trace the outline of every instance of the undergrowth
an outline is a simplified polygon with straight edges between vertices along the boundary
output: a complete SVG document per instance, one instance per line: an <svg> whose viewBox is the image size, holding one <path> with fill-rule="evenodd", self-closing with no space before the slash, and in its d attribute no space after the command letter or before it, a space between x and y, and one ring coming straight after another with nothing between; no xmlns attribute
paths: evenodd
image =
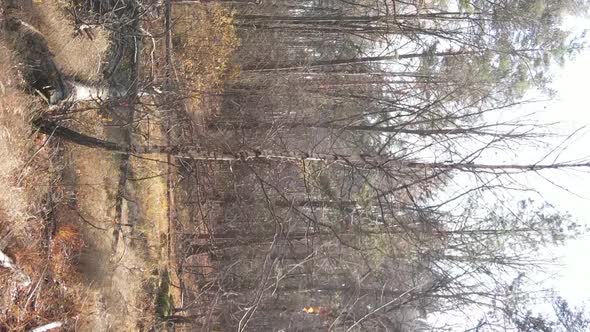
<svg viewBox="0 0 590 332"><path fill-rule="evenodd" d="M233 13L217 4L178 6L174 8L174 19L173 42L181 67L179 73L196 106L200 104L203 94L213 92L221 89L223 82L227 79L237 75L237 68L232 67L230 60L232 54L239 44L233 21Z"/></svg>
<svg viewBox="0 0 590 332"><path fill-rule="evenodd" d="M13 259L19 271L25 274L31 282L23 282L21 274L1 267L0 276L0 330L18 331L27 330L52 321L71 322L83 309L80 284L76 280L72 259L83 244L78 234L72 226L57 224L56 235L53 235L49 224L51 217L49 201L51 182L55 174L52 163L53 154L44 137L33 132L29 121L40 109L41 101L24 93L17 58L0 39L0 113L0 185L3 189L0 193L0 242L3 252Z"/></svg>
<svg viewBox="0 0 590 332"><path fill-rule="evenodd" d="M54 61L60 65L61 71L67 76L90 82L97 81L102 77L102 65L110 44L110 34L108 30L99 26L91 27L86 33L76 29L74 18L66 9L67 2L56 0L35 1L32 10L24 15L27 21L42 32L49 48L54 54Z"/></svg>
<svg viewBox="0 0 590 332"><path fill-rule="evenodd" d="M169 275L167 270L163 270L159 286L156 297L156 301L155 306L156 314L159 319L164 320L171 314L174 307L172 299L170 295L170 280Z"/></svg>

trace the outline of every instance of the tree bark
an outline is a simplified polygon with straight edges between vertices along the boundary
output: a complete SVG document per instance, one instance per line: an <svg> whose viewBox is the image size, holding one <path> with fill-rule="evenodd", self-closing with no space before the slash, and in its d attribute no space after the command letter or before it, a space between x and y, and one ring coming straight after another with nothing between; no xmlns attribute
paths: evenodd
<svg viewBox="0 0 590 332"><path fill-rule="evenodd" d="M278 71L287 71L299 69L306 69L325 66L358 64L385 61L393 61L406 59L419 58L430 56L437 57L446 57L466 55L482 54L484 51L450 51L448 52L433 52L411 53L398 55L361 57L357 58L329 60L318 60L307 64L303 63L292 63L271 65L259 66L247 66L242 68L242 72L255 72Z"/></svg>
<svg viewBox="0 0 590 332"><path fill-rule="evenodd" d="M456 170L466 172L486 171L500 173L526 172L550 169L579 168L590 168L590 162L568 163L534 164L484 164L464 162L433 162L409 160L405 160L385 155L359 154L324 153L260 150L256 149L233 151L211 151L195 147L144 145L132 145L128 147L115 143L88 136L60 126L53 122L40 118L34 119L34 125L43 133L64 139L72 143L93 148L97 148L124 154L170 154L180 158L203 161L250 161L260 159L297 162L306 161L314 162L335 163L352 166L374 167L378 168L385 167L389 168L425 170Z"/></svg>
<svg viewBox="0 0 590 332"><path fill-rule="evenodd" d="M252 129L268 130L275 126L279 128L314 128L353 131L364 131L401 134L407 134L428 137L433 136L456 135L468 135L491 136L514 138L520 138L532 135L525 133L512 133L488 131L483 129L487 128L500 126L496 124L490 125L483 125L471 127L444 128L430 129L412 129L404 128L403 125L393 126L359 125L338 125L331 123L307 123L303 122L295 123L280 123L276 124L267 122L252 122L244 124L238 123L224 122L226 123L212 123L209 128L233 129L237 130Z"/></svg>

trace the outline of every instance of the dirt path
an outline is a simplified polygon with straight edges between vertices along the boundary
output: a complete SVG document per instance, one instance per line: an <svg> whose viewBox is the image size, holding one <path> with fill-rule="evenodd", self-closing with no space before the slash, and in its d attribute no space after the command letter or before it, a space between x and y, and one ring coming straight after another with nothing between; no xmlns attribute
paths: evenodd
<svg viewBox="0 0 590 332"><path fill-rule="evenodd" d="M150 20L142 17L141 29L138 15L145 8L130 2L124 2L122 11L113 11L103 35L104 49L99 54L112 54L92 64L92 70L87 86L79 82L70 84L76 96L86 98L66 105L52 105L41 118L53 124L53 130L41 131L64 148L64 164L60 171L62 181L60 189L65 197L57 212L58 223L73 225L80 231L84 246L76 262L81 278L83 305L75 320L75 329L85 331L133 331L162 328L170 314L176 317L191 313L184 309L174 313L174 308L185 308L180 257L177 253L178 231L184 230L182 207L177 208L175 202L185 189L180 184L179 162L175 156L162 154L130 156L128 146L135 144L149 146L176 146L183 139L193 140L195 135L177 132L178 124L188 120L187 104L178 100L179 78L172 74L172 36L171 1L166 1L165 27L166 41L162 48L162 40L154 41L152 52L161 53L160 58L166 57L167 75L152 72L154 82L140 74L142 58L141 43L144 30L161 31L161 20ZM42 41L48 39L46 58L54 58L51 51L70 30L57 28L74 24L58 0L31 3L35 12L30 17L39 19L46 31L52 31L55 38L46 38L43 31L34 34ZM74 144L58 140L60 129L76 131L97 141L104 140L123 148L114 153L82 143ZM144 97L148 102L135 98L142 87L139 82L152 82L168 92L159 97L153 95ZM76 65L69 66L69 52L57 53L56 72L77 72L85 67ZM192 18L197 11L203 20L210 12L203 7L183 14ZM205 114L191 108L199 129ZM85 55L94 45L84 42L77 51ZM197 222L197 233L207 235L205 222ZM204 55L200 67L211 68L209 58ZM197 291L197 280L191 280L190 293ZM219 31L203 25L205 34ZM198 70L199 82L208 76ZM39 15L49 7L53 8L51 14ZM39 130L41 120L32 122ZM188 35L188 41L202 40ZM212 266L208 259L203 265ZM195 258L209 258L206 254ZM126 91L126 96L116 91ZM91 87L98 89L92 94ZM190 59L196 55L189 52Z"/></svg>
<svg viewBox="0 0 590 332"><path fill-rule="evenodd" d="M54 132L48 132L42 138L58 148L60 160L56 168L56 188L51 193L51 229L47 230L45 250L49 249L49 254L63 258L60 267L74 267L58 276L64 270L52 269L40 273L48 278L39 277L38 286L57 279L55 289L77 294L71 297L77 308L58 317L67 327L77 331L131 331L160 329L175 303L180 303L179 281L177 277L173 246L174 194L175 177L171 175L173 168L165 165L174 162L170 156L150 156L134 157L70 143L58 139ZM112 59L100 59L95 63L88 64L93 72L101 68L102 60L108 63L108 82L95 83L103 90L100 100L87 100L49 106L41 117L51 118L61 126L69 128L125 146L137 142L141 144L149 143L166 144L159 119L162 111L151 108L137 99L140 78L141 44L138 8L125 1L125 9L116 13L122 16L120 29L111 29L113 43L104 43L112 47ZM60 75L70 63L59 63L59 59L73 59L62 54L53 37L71 32L66 28L62 30L55 28L74 25L59 1L34 2L27 0L14 13L22 18L22 26L30 27L27 36L43 49L41 60L52 63ZM61 225L72 231L64 235L82 243L77 249L54 255L51 248ZM78 51L87 56L89 43L77 39ZM20 38L14 43L23 54L34 53L25 51L29 45ZM110 91L121 91L122 87L130 97L107 95ZM141 113L141 121L135 121L134 112ZM61 311L62 302L54 307Z"/></svg>
<svg viewBox="0 0 590 332"><path fill-rule="evenodd" d="M154 319L153 302L151 295L158 282L158 274L152 275L153 269L157 271L158 263L149 250L151 236L145 234L144 230L152 229L148 225L144 225L142 197L136 197L134 186L128 186L121 209L122 213L121 225L115 224L115 205L119 172L118 157L108 153L77 146L68 146L68 165L64 171L66 187L72 188L69 194L75 197L79 216L79 225L86 245L79 262L85 283L90 290L89 295L96 304L95 310L87 314L80 322L81 330L102 331L135 331L139 326L152 324ZM109 135L114 140L118 135L113 133Z"/></svg>
<svg viewBox="0 0 590 332"><path fill-rule="evenodd" d="M88 221L81 223L86 246L80 262L88 286L96 304L94 311L87 314L80 323L80 330L97 331L129 331L146 330L157 324L157 295L164 279L166 258L163 252L168 225L166 213L167 208L165 178L153 176L162 172L162 168L157 161L137 160L128 155L114 154L78 146L70 146L69 173L73 175L71 180L77 200L80 216ZM125 105L110 107L103 116L109 119L106 123L96 115L89 115L90 119L84 119L83 123L103 123L107 126L96 125L94 135L125 146L138 139L133 132L137 129L133 124L135 109L135 98L138 87L140 65L134 55L140 53L140 41L131 37L133 31L123 31L118 38L120 45L135 45L135 49L117 49L124 54L112 54L120 60L121 65L113 69L110 80L113 91L123 84L130 95ZM137 20L130 29L138 31L140 26Z"/></svg>

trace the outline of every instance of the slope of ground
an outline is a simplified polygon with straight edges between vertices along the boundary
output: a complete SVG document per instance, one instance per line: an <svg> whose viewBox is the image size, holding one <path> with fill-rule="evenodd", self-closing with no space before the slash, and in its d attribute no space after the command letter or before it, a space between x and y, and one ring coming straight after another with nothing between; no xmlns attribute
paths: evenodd
<svg viewBox="0 0 590 332"><path fill-rule="evenodd" d="M125 144L129 134L132 141L143 144L164 144L177 141L182 134L160 121L169 115L168 107L154 107L162 102L149 96L134 108L142 117L134 126L124 120L131 109L125 100L114 101L94 100L48 108L46 87L66 78L104 86L138 81L133 69L137 60L134 49L120 49L126 42L112 42L115 35L100 26L94 27L90 36L80 31L67 1L50 0L46 1L1 2L0 22L11 22L17 28L0 30L0 153L0 183L6 188L0 196L0 257L8 259L0 268L0 282L9 286L0 290L0 330L25 330L55 322L67 330L102 331L133 331L164 327L169 316L175 315L174 307L182 306L181 282L175 257L176 239L170 232L176 230L174 207L175 161L168 156L130 157L128 164L124 156L60 141L48 135L31 134L31 119L39 115L58 119L60 124L103 139ZM174 89L183 88L191 98L176 111L192 110L193 116L208 107L205 98L208 90L219 89L227 75L229 54L236 44L229 13L217 5L197 5L179 9L174 15L179 22L191 16L203 20L203 28L188 36L187 31L196 20L180 22L174 32L178 62L168 63L191 78L170 73ZM145 61L145 72L163 62L165 46L161 40L152 39L153 50L142 53L141 62ZM148 21L145 29L162 29L153 21ZM104 78L105 68L109 69L109 82Z"/></svg>

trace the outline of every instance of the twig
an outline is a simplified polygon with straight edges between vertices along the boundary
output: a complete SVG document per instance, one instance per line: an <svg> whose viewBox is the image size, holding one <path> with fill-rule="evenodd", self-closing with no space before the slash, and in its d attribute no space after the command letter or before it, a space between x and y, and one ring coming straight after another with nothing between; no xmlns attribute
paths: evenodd
<svg viewBox="0 0 590 332"><path fill-rule="evenodd" d="M424 285L420 284L404 292L397 297L372 311L368 313L360 319L358 320L346 330L346 332L350 331L356 326L365 320L369 317L388 306L397 301L406 295L420 287Z"/></svg>
<svg viewBox="0 0 590 332"><path fill-rule="evenodd" d="M30 277L23 272L14 262L10 257L5 254L0 250L0 267L3 267L8 269L12 271L18 275L20 280L20 286L24 287L28 287L31 283L31 281Z"/></svg>
<svg viewBox="0 0 590 332"><path fill-rule="evenodd" d="M51 330L56 328L60 328L63 324L62 322L58 321L57 321L29 330L29 332L43 332Z"/></svg>

